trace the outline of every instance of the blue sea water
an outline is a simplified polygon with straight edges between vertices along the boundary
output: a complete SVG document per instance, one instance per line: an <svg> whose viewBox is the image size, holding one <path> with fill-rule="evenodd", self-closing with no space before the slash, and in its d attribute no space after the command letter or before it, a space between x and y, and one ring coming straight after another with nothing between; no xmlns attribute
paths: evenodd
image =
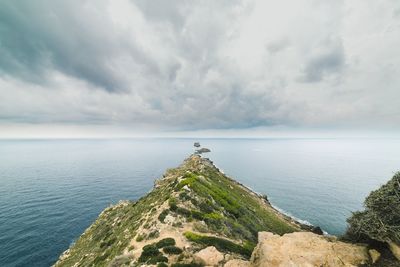
<svg viewBox="0 0 400 267"><path fill-rule="evenodd" d="M48 266L54 263L60 254L72 244L105 207L122 199L136 200L151 190L154 180L162 175L165 169L179 165L183 159L193 152L193 139L117 139L109 140L0 140L0 266ZM400 139L383 140L374 139L200 139L201 143L213 150L205 155L227 174L260 193L267 194L273 204L293 216L319 226L330 234L342 234L346 229L346 219L352 211L362 208L362 202L369 192L387 181L400 169Z"/></svg>

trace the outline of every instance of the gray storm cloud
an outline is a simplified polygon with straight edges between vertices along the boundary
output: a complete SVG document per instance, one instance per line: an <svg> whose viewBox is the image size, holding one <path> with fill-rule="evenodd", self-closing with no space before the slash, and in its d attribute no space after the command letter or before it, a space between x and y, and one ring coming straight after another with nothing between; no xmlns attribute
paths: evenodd
<svg viewBox="0 0 400 267"><path fill-rule="evenodd" d="M302 0L296 1L159 1L152 0L124 1L17 1L5 0L0 3L0 124L14 123L84 125L127 125L133 128L152 128L172 130L233 129L274 126L332 128L374 128L397 129L400 122L399 100L400 96L400 2L387 0L323 1Z"/></svg>

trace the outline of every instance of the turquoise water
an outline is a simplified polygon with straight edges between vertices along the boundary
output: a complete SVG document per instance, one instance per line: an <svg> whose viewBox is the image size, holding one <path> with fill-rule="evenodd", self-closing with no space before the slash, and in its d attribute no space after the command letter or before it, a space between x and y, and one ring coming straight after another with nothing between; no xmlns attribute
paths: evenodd
<svg viewBox="0 0 400 267"><path fill-rule="evenodd" d="M49 266L94 220L105 207L122 199L136 199L151 190L154 180L162 175L166 168L177 166L184 158L192 153L193 139L128 139L124 140L0 140L0 266ZM226 173L258 192L267 194L273 204L291 215L319 226L329 233L340 234L346 229L345 219L351 211L361 208L363 199L369 192L388 180L400 167L400 140L310 139L202 139L201 143L213 150L207 155Z"/></svg>

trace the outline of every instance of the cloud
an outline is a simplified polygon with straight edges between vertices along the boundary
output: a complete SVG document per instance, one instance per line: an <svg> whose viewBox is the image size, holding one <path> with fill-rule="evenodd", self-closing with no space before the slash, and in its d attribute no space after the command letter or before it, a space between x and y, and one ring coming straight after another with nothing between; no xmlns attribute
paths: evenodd
<svg viewBox="0 0 400 267"><path fill-rule="evenodd" d="M347 128L396 128L400 121L398 106L400 73L400 21L397 15L400 6L397 1L381 0L372 2L358 1L315 1L311 0L289 1L201 1L197 2L144 0L130 1L61 1L39 0L34 2L5 0L0 3L0 124L18 123L45 124L122 126L137 129L168 130L241 129L256 127Z"/></svg>
<svg viewBox="0 0 400 267"><path fill-rule="evenodd" d="M319 47L314 48L314 50L308 61L304 69L304 82L318 82L322 81L324 77L334 75L340 75L345 65L345 54L343 46L340 41L334 41L330 40L321 43Z"/></svg>

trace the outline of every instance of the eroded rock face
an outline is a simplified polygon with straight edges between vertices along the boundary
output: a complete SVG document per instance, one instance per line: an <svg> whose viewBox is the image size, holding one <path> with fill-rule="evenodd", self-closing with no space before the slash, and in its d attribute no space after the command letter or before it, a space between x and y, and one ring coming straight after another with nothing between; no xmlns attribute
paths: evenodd
<svg viewBox="0 0 400 267"><path fill-rule="evenodd" d="M201 250L195 254L195 258L202 263L207 266L218 266L219 262L220 262L224 259L224 255L220 252L213 246L211 246Z"/></svg>
<svg viewBox="0 0 400 267"><path fill-rule="evenodd" d="M259 232L259 242L253 253L251 260L252 266L263 267L281 267L292 266L301 267L322 266L326 267L331 266L333 267L344 266L348 267L368 263L370 259L367 248L363 246L334 241L322 236L309 232L300 232L288 234L281 236L266 232Z"/></svg>

